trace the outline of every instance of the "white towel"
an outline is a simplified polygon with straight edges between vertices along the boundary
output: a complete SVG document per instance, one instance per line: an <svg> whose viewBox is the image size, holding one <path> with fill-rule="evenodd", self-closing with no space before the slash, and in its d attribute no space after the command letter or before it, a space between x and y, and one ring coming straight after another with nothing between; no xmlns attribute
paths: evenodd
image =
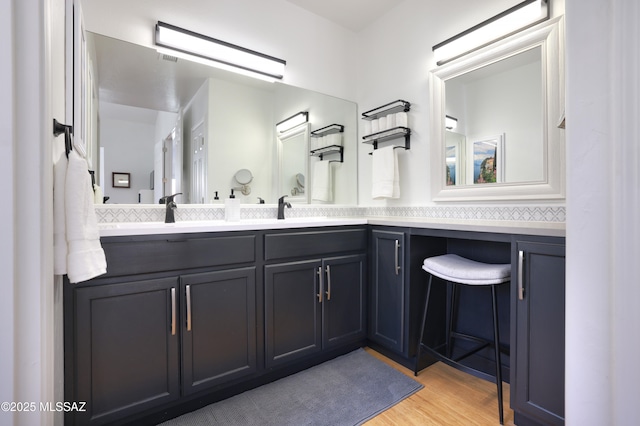
<svg viewBox="0 0 640 426"><path fill-rule="evenodd" d="M407 113L403 111L404 112L399 112L395 114L395 116L396 126L403 127L408 127L408 117Z"/></svg>
<svg viewBox="0 0 640 426"><path fill-rule="evenodd" d="M53 208L54 230L54 274L59 275L64 275L67 271L67 248L65 218L65 185L68 161L63 150L58 160L54 165L54 185Z"/></svg>
<svg viewBox="0 0 640 426"><path fill-rule="evenodd" d="M94 194L86 160L78 154L78 149L74 149L69 154L66 178L65 193L65 223L68 249L67 258L67 274L70 282L75 283L85 281L100 275L106 273L106 262L105 255L100 243L97 221L94 205Z"/></svg>
<svg viewBox="0 0 640 426"><path fill-rule="evenodd" d="M371 120L371 130L372 134L374 133L378 133L381 129L380 130L379 120L377 119L373 119L375 120Z"/></svg>
<svg viewBox="0 0 640 426"><path fill-rule="evenodd" d="M328 161L317 161L314 166L314 170L312 184L312 200L331 202L333 199L333 194L331 176L331 163Z"/></svg>
<svg viewBox="0 0 640 426"><path fill-rule="evenodd" d="M96 185L94 185L94 204L104 204L104 196L100 186Z"/></svg>
<svg viewBox="0 0 640 426"><path fill-rule="evenodd" d="M392 145L384 148L377 149L373 151L372 168L372 198L377 199L390 198L397 199L400 195L398 163L396 151Z"/></svg>

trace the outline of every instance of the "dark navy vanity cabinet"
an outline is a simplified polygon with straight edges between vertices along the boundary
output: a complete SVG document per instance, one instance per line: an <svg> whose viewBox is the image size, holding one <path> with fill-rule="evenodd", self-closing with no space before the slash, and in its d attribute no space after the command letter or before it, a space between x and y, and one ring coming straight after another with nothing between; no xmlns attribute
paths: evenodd
<svg viewBox="0 0 640 426"><path fill-rule="evenodd" d="M108 274L75 286L65 281L65 400L87 401L87 412L66 413L65 425L110 424L153 424L292 373L364 345L366 336L366 252L368 237L366 225L316 229L312 232L291 230L109 237L101 240L107 258Z"/></svg>
<svg viewBox="0 0 640 426"><path fill-rule="evenodd" d="M66 313L73 318L73 330L67 323L65 358L65 399L87 402L87 411L66 415L65 424L103 424L172 402L180 398L180 336L178 332L172 334L172 310L171 297L180 284L177 276L145 279L121 279L118 283L77 288L73 293L73 302L67 298L65 304L73 303L74 311Z"/></svg>
<svg viewBox="0 0 640 426"><path fill-rule="evenodd" d="M154 424L285 376L366 345L413 369L428 276L421 268L424 258L449 252L482 262L512 264L512 282L501 287L498 293L501 346L510 349L510 356L502 356L503 379L511 383L511 402L517 425L564 424L564 238L503 233L391 226L348 225L290 229L108 237L101 239L108 263L108 274L78 285L64 284L65 342L65 401L87 401L87 411L66 413L65 425ZM462 307L456 324L472 335L492 334L492 325L473 320L485 297L473 288L460 290ZM426 331L424 343L435 345L443 341L448 310L446 285L432 291L429 311L437 325ZM468 359L476 369L493 374L491 350ZM422 365L434 362L423 356Z"/></svg>
<svg viewBox="0 0 640 426"><path fill-rule="evenodd" d="M65 284L65 393L70 400L87 401L88 410L66 418L68 424L108 424L179 400L183 396L224 384L257 371L258 346L257 336L259 324L256 307L259 296L256 282L257 236L251 233L214 235L210 234L188 235L158 235L143 237L113 237L103 239L102 244L108 261L108 274L79 285Z"/></svg>
<svg viewBox="0 0 640 426"><path fill-rule="evenodd" d="M366 317L365 292L367 232L364 228L331 231L308 231L283 234L269 234L265 236L265 258L268 262L265 268L265 333L266 363L267 368L285 364L299 358L351 342L362 341L366 335L365 321Z"/></svg>
<svg viewBox="0 0 640 426"><path fill-rule="evenodd" d="M511 386L511 404L515 412L515 422L519 425L564 425L565 319L565 249L564 238L518 238L513 247L513 256L515 260L511 273L517 278L516 286L512 286L512 320L513 324L511 340L515 346L515 351L512 357L515 386Z"/></svg>
<svg viewBox="0 0 640 426"><path fill-rule="evenodd" d="M512 267L512 281L498 289L498 309L501 347L510 349L510 356L502 356L502 379L511 384L511 404L517 425L556 425L564 423L564 383L565 277L564 238L497 233L400 227L372 226L370 250L369 311L368 337L370 346L412 370L415 361L417 340L424 304L428 276L421 268L423 260L427 257L451 253L475 260L490 263L510 263ZM487 338L492 336L492 322L477 322L478 311L489 307L482 292L487 289L461 288L461 306L456 325L472 335ZM433 288L429 306L430 322L443 325L426 329L424 342L431 346L443 344L448 314L447 289L440 286ZM495 374L493 353L488 349L465 360L466 365L491 375ZM421 368L434 360L423 356Z"/></svg>
<svg viewBox="0 0 640 426"><path fill-rule="evenodd" d="M408 290L405 285L405 233L400 230L391 231L378 229L372 231L371 238L372 277L370 281L370 296L369 339L391 350L401 354L405 353L404 349L405 335L403 328L405 307L405 295Z"/></svg>

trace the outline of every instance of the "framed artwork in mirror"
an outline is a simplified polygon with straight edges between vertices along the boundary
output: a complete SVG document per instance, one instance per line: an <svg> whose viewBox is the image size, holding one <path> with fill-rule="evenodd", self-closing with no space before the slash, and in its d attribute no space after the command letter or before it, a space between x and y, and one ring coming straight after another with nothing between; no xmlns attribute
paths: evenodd
<svg viewBox="0 0 640 426"><path fill-rule="evenodd" d="M446 186L455 185L458 183L458 178L459 174L456 172L459 170L458 166L459 158L458 147L454 145L450 146L447 146L445 155L446 165Z"/></svg>
<svg viewBox="0 0 640 426"><path fill-rule="evenodd" d="M476 139L470 144L471 153L470 154L473 160L470 165L473 169L471 175L473 178L473 184L483 184L500 183L504 182L504 134L491 137Z"/></svg>
<svg viewBox="0 0 640 426"><path fill-rule="evenodd" d="M446 186L464 185L466 172L465 162L466 152L466 136L450 131L445 132L445 158Z"/></svg>
<svg viewBox="0 0 640 426"><path fill-rule="evenodd" d="M112 172L112 187L115 188L130 188L130 173L114 172Z"/></svg>

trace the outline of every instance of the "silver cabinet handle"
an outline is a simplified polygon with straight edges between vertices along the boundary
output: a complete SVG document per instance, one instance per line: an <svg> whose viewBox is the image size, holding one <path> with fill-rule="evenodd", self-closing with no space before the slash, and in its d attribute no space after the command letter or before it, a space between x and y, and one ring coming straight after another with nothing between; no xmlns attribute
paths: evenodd
<svg viewBox="0 0 640 426"><path fill-rule="evenodd" d="M524 256L524 251L520 250L518 253L518 275L517 277L518 281L517 286L518 292L518 299L523 301L524 297L524 287L523 278Z"/></svg>
<svg viewBox="0 0 640 426"><path fill-rule="evenodd" d="M176 288L174 287L172 288L171 289L171 335L175 335L176 333Z"/></svg>
<svg viewBox="0 0 640 426"><path fill-rule="evenodd" d="M326 293L327 297L327 301L329 301L331 298L331 280L330 265L326 265L327 285L327 289Z"/></svg>
<svg viewBox="0 0 640 426"><path fill-rule="evenodd" d="M399 251L400 245L399 240L395 240L395 271L396 275L399 275L400 268L399 259Z"/></svg>
<svg viewBox="0 0 640 426"><path fill-rule="evenodd" d="M322 268L323 267L319 266L317 272L317 273L319 277L319 291L317 295L319 304L320 303L322 303L323 291L323 279Z"/></svg>
<svg viewBox="0 0 640 426"><path fill-rule="evenodd" d="M191 296L190 285L187 285L185 290L186 292L186 301L187 327L187 331L191 331L191 325L192 327L191 320Z"/></svg>

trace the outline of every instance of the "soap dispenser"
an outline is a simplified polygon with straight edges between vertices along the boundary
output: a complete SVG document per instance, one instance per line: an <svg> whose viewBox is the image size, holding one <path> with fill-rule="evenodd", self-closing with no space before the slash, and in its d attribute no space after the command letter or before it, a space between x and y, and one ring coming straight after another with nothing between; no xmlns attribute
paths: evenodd
<svg viewBox="0 0 640 426"><path fill-rule="evenodd" d="M231 189L231 193L225 201L225 221L240 221L240 200L235 197L233 188Z"/></svg>

